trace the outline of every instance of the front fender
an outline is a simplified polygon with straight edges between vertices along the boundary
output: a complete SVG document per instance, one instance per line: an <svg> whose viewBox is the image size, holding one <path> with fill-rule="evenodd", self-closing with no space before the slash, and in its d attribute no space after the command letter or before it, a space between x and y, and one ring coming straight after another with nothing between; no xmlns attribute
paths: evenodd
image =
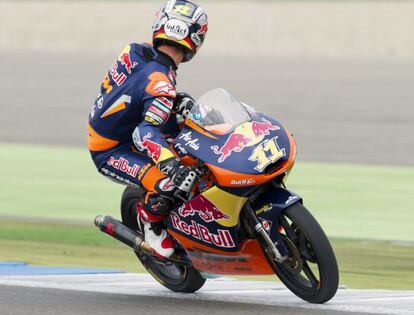
<svg viewBox="0 0 414 315"><path fill-rule="evenodd" d="M267 191L260 196L253 204L253 208L257 216L262 215L269 213L277 213L277 216L284 209L297 202L302 202L302 198L298 195L284 188L280 187L276 187Z"/></svg>
<svg viewBox="0 0 414 315"><path fill-rule="evenodd" d="M277 187L268 190L257 198L253 204L253 209L260 222L261 222L268 233L270 237L274 242L278 241L279 237L278 224L279 226L279 217L282 211L293 204L300 202L302 203L302 198L298 195L288 190L281 187Z"/></svg>

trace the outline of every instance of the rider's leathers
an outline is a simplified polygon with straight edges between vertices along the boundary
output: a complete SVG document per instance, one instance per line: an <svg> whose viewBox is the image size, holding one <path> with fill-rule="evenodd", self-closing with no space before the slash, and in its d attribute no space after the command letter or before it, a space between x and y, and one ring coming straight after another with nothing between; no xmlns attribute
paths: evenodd
<svg viewBox="0 0 414 315"><path fill-rule="evenodd" d="M142 187L153 192L155 183L164 176L155 165L174 156L169 148L166 138L178 132L179 128L173 112L173 102L176 96L175 81L176 66L173 60L167 55L146 44L138 44L134 43L127 46L121 53L104 78L100 92L89 115L88 134L88 147L95 164L100 173L122 183L135 187Z"/></svg>

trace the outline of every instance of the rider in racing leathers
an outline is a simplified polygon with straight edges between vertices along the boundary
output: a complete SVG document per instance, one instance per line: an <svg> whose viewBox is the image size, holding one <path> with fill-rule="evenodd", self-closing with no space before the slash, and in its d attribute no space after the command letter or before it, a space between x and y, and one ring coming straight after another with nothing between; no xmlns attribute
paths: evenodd
<svg viewBox="0 0 414 315"><path fill-rule="evenodd" d="M174 245L163 226L163 220L176 201L174 194L178 187L193 187L195 175L191 167L182 165L179 159L172 153L166 140L170 136L176 134L187 113L195 101L186 93L176 93L175 84L176 70L179 63L191 60L203 43L207 30L207 16L204 10L192 1L178 0L170 0L157 12L153 27L153 45L132 43L123 50L104 78L101 89L90 114L88 128L88 146L95 164L99 172L118 182L134 187L146 190L145 198L137 204L138 221L145 236L145 240L160 257L170 257L174 252Z"/></svg>

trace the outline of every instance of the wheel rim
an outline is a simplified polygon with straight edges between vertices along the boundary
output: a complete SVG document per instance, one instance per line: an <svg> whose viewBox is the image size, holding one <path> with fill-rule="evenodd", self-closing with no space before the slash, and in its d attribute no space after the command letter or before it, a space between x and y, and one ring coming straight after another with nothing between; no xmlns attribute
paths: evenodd
<svg viewBox="0 0 414 315"><path fill-rule="evenodd" d="M151 274L155 277L162 282L166 282L172 285L179 285L185 281L187 273L188 268L183 266L178 265L174 263L168 262L163 262L159 261L154 257L143 254L139 255L137 254L140 260Z"/></svg>
<svg viewBox="0 0 414 315"><path fill-rule="evenodd" d="M157 279L162 283L166 282L173 285L179 285L185 281L188 272L188 268L186 267L169 262L163 262L152 256L147 255L143 253L136 253L137 257L148 271ZM135 205L138 199L131 199L128 203L128 211L130 214L131 221L128 222L129 227L141 233L139 226L137 222L132 220L133 217L137 218L137 214Z"/></svg>
<svg viewBox="0 0 414 315"><path fill-rule="evenodd" d="M281 233L282 237L288 239L294 245L300 256L302 268L301 268L300 272L294 272L284 264L276 263L276 267L279 271L281 273L292 282L310 295L316 294L319 290L321 281L320 274L320 268L318 263L318 259L314 251L313 251L311 243L302 230L292 219L285 215L280 217L280 224L282 228Z"/></svg>

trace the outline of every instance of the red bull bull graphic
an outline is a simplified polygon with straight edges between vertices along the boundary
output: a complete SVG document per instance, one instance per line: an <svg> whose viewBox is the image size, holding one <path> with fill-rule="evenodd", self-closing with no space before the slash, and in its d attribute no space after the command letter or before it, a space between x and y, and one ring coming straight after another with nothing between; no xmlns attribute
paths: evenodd
<svg viewBox="0 0 414 315"><path fill-rule="evenodd" d="M220 210L218 208L202 195L195 198L190 202L185 204L179 208L178 213L183 217L193 216L197 213L201 219L208 223L209 222L225 219L230 219L230 216L224 213Z"/></svg>
<svg viewBox="0 0 414 315"><path fill-rule="evenodd" d="M263 118L261 119L264 121L260 122L254 121L252 123L252 130L256 137L259 137L265 135L270 135L270 130L278 130L281 128L280 127L272 125L270 122Z"/></svg>
<svg viewBox="0 0 414 315"><path fill-rule="evenodd" d="M223 146L220 148L217 146L211 146L215 154L219 154L221 155L218 160L219 163L221 163L225 160L231 155L233 151L236 152L241 152L248 143L251 142L251 138L247 137L242 134L232 133L229 137Z"/></svg>
<svg viewBox="0 0 414 315"><path fill-rule="evenodd" d="M130 54L130 49L131 49L130 45L129 45L125 47L121 53L118 58L118 60L125 68L129 75L130 74L131 74L133 68L134 68L139 64L136 62L132 62Z"/></svg>
<svg viewBox="0 0 414 315"><path fill-rule="evenodd" d="M158 144L148 139L152 137L151 133L149 133L143 137L141 144L142 149L148 150L147 151L148 156L152 158L153 160L158 161L161 155L161 146Z"/></svg>
<svg viewBox="0 0 414 315"><path fill-rule="evenodd" d="M262 117L262 122L255 121L251 122L247 122L236 128L234 132L229 136L224 145L220 148L217 146L211 146L211 148L215 154L220 155L218 162L221 163L225 161L233 152L241 152L245 147L249 147L257 144L263 140L265 136L270 135L270 131L276 130L280 130L279 126L272 125L270 122L263 118Z"/></svg>
<svg viewBox="0 0 414 315"><path fill-rule="evenodd" d="M128 73L131 74L132 69L139 64L136 62L131 62L131 59L129 53L123 53L120 57L120 61L122 65L123 65Z"/></svg>

